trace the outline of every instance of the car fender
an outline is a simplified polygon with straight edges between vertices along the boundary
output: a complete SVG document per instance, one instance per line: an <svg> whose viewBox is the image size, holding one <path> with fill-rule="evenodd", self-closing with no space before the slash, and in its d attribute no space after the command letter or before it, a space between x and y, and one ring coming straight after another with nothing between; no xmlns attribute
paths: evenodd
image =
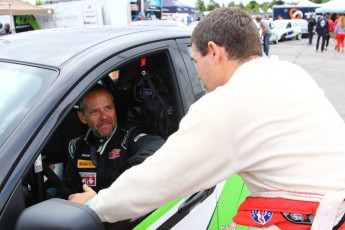
<svg viewBox="0 0 345 230"><path fill-rule="evenodd" d="M235 174L225 181L218 184L212 189L202 191L201 194L208 195L194 206L189 209L182 210L190 198L201 193L195 194L188 198L175 200L161 207L155 211L134 228L135 230L152 229L182 229L180 230L189 229L220 229L229 227L232 223L232 219L235 215L239 206L245 199L249 195L249 191L240 176ZM247 227L239 227L235 229L245 230Z"/></svg>

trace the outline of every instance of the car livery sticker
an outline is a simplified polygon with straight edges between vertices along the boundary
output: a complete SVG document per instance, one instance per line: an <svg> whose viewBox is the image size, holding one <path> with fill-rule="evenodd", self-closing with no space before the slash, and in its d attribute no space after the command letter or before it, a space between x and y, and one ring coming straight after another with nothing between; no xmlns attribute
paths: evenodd
<svg viewBox="0 0 345 230"><path fill-rule="evenodd" d="M254 221L259 224L263 225L269 222L271 219L273 215L273 213L269 211L253 210L251 212L251 216Z"/></svg>
<svg viewBox="0 0 345 230"><path fill-rule="evenodd" d="M96 168L96 167L92 161L90 160L84 160L78 159L77 166L77 168Z"/></svg>
<svg viewBox="0 0 345 230"><path fill-rule="evenodd" d="M308 225L312 225L312 223L315 217L314 215L306 214L287 213L285 213L283 212L282 215L289 221L293 223L300 224Z"/></svg>
<svg viewBox="0 0 345 230"><path fill-rule="evenodd" d="M121 154L121 149L113 149L112 151L108 153L108 158L110 159L114 159L120 156Z"/></svg>
<svg viewBox="0 0 345 230"><path fill-rule="evenodd" d="M233 221L230 225L221 227L220 230L236 230L236 228L237 224L234 222Z"/></svg>
<svg viewBox="0 0 345 230"><path fill-rule="evenodd" d="M87 185L90 186L96 186L96 173L88 172L80 172L80 175L82 179L82 183Z"/></svg>
<svg viewBox="0 0 345 230"><path fill-rule="evenodd" d="M148 135L146 133L142 133L138 135L134 138L134 142L136 142L142 137Z"/></svg>

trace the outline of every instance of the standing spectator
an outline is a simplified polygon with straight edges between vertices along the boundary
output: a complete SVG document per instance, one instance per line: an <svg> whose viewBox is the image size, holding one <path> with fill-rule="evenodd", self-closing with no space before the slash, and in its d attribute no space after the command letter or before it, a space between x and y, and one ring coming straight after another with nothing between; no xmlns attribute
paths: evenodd
<svg viewBox="0 0 345 230"><path fill-rule="evenodd" d="M268 21L264 20L259 16L257 16L256 19L257 23L261 24L260 25L261 31L262 29L261 34L263 38L263 45L264 53L267 55L265 56L269 56L269 48L270 42L271 30Z"/></svg>
<svg viewBox="0 0 345 230"><path fill-rule="evenodd" d="M315 28L316 22L313 16L311 15L309 15L307 19L308 23L309 41L309 43L307 44L312 45L312 42Z"/></svg>
<svg viewBox="0 0 345 230"><path fill-rule="evenodd" d="M325 49L326 50L327 50L329 43L330 38L333 38L334 34L333 35L334 31L334 24L331 18L330 19L330 15L327 14L326 17L328 19L329 25L329 31L326 36Z"/></svg>
<svg viewBox="0 0 345 230"><path fill-rule="evenodd" d="M11 31L10 24L8 23L6 23L4 27L6 34L12 34L12 29Z"/></svg>
<svg viewBox="0 0 345 230"><path fill-rule="evenodd" d="M0 36L5 35L6 35L6 32L4 28L3 29L3 25L4 24L0 23Z"/></svg>
<svg viewBox="0 0 345 230"><path fill-rule="evenodd" d="M338 23L339 19L339 18L340 17L337 13L336 18L334 22L334 29ZM335 46L335 50L337 50L337 41L336 34L334 31L334 38Z"/></svg>
<svg viewBox="0 0 345 230"><path fill-rule="evenodd" d="M191 22L192 24L192 19L188 14L187 19L187 24L188 26Z"/></svg>
<svg viewBox="0 0 345 230"><path fill-rule="evenodd" d="M141 20L146 20L146 16L145 16L144 12L140 12L138 15L138 19Z"/></svg>
<svg viewBox="0 0 345 230"><path fill-rule="evenodd" d="M337 43L337 49L339 53L340 51L340 47L342 50L342 52L344 52L344 48L345 30L345 16L341 16L335 28L334 33L336 35Z"/></svg>
<svg viewBox="0 0 345 230"><path fill-rule="evenodd" d="M329 31L329 25L327 17L326 19L326 14L322 14L324 15L319 19L317 23L316 30L318 36L317 38L316 51L318 51L319 46L320 38L322 38L321 48L321 52L323 52L325 47L326 36L328 35Z"/></svg>

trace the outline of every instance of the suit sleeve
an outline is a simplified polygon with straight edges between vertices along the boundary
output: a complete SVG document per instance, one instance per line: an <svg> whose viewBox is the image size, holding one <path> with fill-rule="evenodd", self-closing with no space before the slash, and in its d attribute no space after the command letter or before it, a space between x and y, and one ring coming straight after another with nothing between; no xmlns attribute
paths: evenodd
<svg viewBox="0 0 345 230"><path fill-rule="evenodd" d="M154 154L164 143L164 139L158 136L150 135L144 132L138 130L134 130L130 137L128 149L129 151L129 158L127 161L130 166L130 167L141 163L148 157Z"/></svg>
<svg viewBox="0 0 345 230"><path fill-rule="evenodd" d="M78 141L79 140L75 139L70 141L69 146L68 153L68 158L65 169L63 177L63 183L67 188L70 192L72 194L76 193L83 192L81 179L78 171L76 167L76 163L75 152L78 145Z"/></svg>

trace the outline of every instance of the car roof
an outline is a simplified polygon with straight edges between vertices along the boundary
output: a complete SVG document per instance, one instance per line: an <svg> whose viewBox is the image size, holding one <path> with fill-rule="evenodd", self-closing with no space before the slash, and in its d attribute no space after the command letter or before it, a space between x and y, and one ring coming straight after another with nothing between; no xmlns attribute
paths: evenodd
<svg viewBox="0 0 345 230"><path fill-rule="evenodd" d="M189 27L183 28L155 27L144 26L146 27L136 26L127 26L123 27L111 27L89 28L63 28L39 30L26 32L0 37L0 60L25 62L58 67L62 65L70 59L77 55L102 43L112 42L112 47L118 48L118 50L122 50L138 44L174 38L190 37L192 31Z"/></svg>
<svg viewBox="0 0 345 230"><path fill-rule="evenodd" d="M294 19L278 19L280 20L275 20L272 22L276 24L275 25L279 24L282 25L287 24L287 23L296 21L296 23L298 22Z"/></svg>
<svg viewBox="0 0 345 230"><path fill-rule="evenodd" d="M305 19L293 19L294 22L295 20L298 24L302 25L303 24L308 24L308 21Z"/></svg>

